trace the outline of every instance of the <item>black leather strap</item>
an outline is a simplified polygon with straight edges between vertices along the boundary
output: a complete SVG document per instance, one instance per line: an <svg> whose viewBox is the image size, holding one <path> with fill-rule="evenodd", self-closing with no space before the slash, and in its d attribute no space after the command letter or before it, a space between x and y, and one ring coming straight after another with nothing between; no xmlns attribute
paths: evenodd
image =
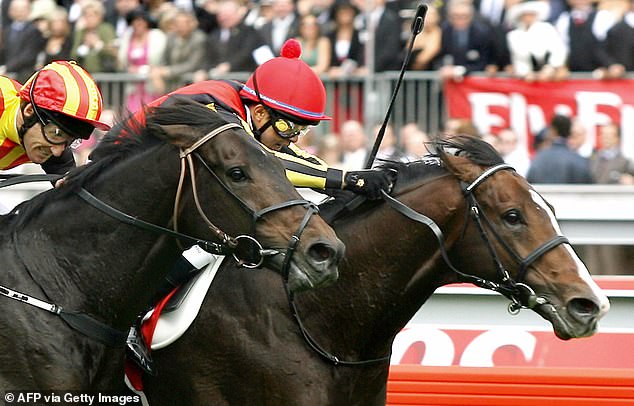
<svg viewBox="0 0 634 406"><path fill-rule="evenodd" d="M178 239L185 240L198 245L202 248L211 253L221 255L227 255L231 253L227 246L209 241L200 239L184 234L175 231L164 227L153 224L124 213L102 201L82 187L77 193L79 197L95 208L112 217L126 224L130 224L148 231L169 235Z"/></svg>

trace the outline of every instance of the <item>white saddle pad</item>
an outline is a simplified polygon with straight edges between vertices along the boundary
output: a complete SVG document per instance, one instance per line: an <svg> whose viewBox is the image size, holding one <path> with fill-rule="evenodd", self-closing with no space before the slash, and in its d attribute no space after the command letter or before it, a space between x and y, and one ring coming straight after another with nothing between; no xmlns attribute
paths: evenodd
<svg viewBox="0 0 634 406"><path fill-rule="evenodd" d="M205 296L217 272L225 257L217 255L213 255L214 258L204 270L194 277L193 285L185 297L181 305L176 309L160 316L154 333L151 345L152 350L157 350L165 347L172 343L182 336L192 323L196 317L199 311ZM145 317L149 317L150 313Z"/></svg>

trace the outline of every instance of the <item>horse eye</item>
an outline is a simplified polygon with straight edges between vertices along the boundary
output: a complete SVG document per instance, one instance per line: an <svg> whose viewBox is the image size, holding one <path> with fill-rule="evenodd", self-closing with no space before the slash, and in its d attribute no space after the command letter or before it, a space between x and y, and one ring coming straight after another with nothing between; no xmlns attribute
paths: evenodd
<svg viewBox="0 0 634 406"><path fill-rule="evenodd" d="M512 209L507 212L503 215L503 219L507 224L512 225L517 225L521 223L522 219L521 215L519 211L515 209Z"/></svg>
<svg viewBox="0 0 634 406"><path fill-rule="evenodd" d="M231 168L227 173L228 175L233 181L238 182L243 181L247 179L247 177L243 170L240 168Z"/></svg>

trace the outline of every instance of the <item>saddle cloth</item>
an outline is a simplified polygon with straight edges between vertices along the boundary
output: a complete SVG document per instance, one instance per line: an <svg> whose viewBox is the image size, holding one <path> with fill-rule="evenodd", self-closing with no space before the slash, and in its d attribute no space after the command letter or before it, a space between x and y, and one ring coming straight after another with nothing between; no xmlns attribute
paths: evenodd
<svg viewBox="0 0 634 406"><path fill-rule="evenodd" d="M212 255L214 257L207 267L183 286L179 290L165 307L163 312L159 315L152 337L150 349L157 350L166 347L181 337L193 322L197 315L207 292L217 272L225 257L218 255ZM156 307L145 316L145 320L151 320ZM173 305L172 304L177 298L177 303Z"/></svg>

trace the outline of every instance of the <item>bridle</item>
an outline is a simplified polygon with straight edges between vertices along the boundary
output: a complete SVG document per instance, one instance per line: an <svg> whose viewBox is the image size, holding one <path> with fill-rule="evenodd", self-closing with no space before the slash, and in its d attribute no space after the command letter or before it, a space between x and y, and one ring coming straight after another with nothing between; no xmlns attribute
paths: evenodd
<svg viewBox="0 0 634 406"><path fill-rule="evenodd" d="M232 254L239 265L248 268L258 268L263 264L265 257L281 254L275 249L264 249L254 236L257 221L268 213L298 205L306 208L306 212L297 230L291 237L285 253L285 257L291 257L298 244L301 236L311 217L320 211L315 204L305 199L296 199L278 203L262 209L255 211L229 188L216 174L196 151L203 145L225 131L235 128L244 129L241 125L234 123L227 123L213 130L198 140L189 147L180 151L181 169L174 207L173 218L174 230L151 224L134 217L124 222L146 229L176 237L178 241L184 240L197 244L209 252L222 255ZM238 202L243 209L251 215L252 219L251 235L245 234L232 237L210 221L203 209L198 196L195 167L192 156L193 154L202 165L217 181L230 196ZM178 222L177 220L184 181L187 171L189 167L192 191L195 205L200 216L219 243L193 237L177 231ZM95 198L85 199L89 193L82 188L78 194L90 204L107 214L123 221L117 210ZM286 280L289 270L290 258L280 271ZM253 253L257 254L257 260L245 256Z"/></svg>
<svg viewBox="0 0 634 406"><path fill-rule="evenodd" d="M494 282L486 281L484 287L501 293L512 301L509 307L509 312L516 314L523 308L531 309L538 305L546 304L547 299L536 295L532 288L523 283L528 267L538 259L554 248L562 244L570 244L568 239L562 235L558 235L538 247L523 258L504 240L480 207L474 195L474 190L483 182L499 170L515 170L510 165L501 164L487 169L469 185L461 181L462 191L469 205L468 210L491 256L501 283L496 287ZM502 263L486 231L484 223L491 232L497 241L519 266L519 270L516 279L512 278ZM480 279L474 276L460 273L462 277L467 277L468 281L478 285L475 281Z"/></svg>
<svg viewBox="0 0 634 406"><path fill-rule="evenodd" d="M187 161L191 174L192 189L197 210L212 233L220 242L216 242L191 236L168 228L151 223L125 213L100 200L84 188L80 188L77 193L84 201L104 213L124 223L136 226L142 229L174 237L179 241L186 241L192 244L197 244L210 253L225 255L232 254L240 266L248 268L260 267L266 257L281 254L278 250L264 249L254 236L257 221L268 213L298 205L306 208L306 212L296 232L292 235L286 248L284 261L280 270L286 286L292 256L300 241L300 237L312 216L319 211L315 204L301 198L278 203L255 211L227 187L196 151L200 147L219 134L230 129L243 127L236 123L228 123L213 130L198 140L191 146L180 152L181 164L181 173L179 179L179 187L174 207L176 217L186 170L185 160ZM213 224L205 214L198 198L192 154L194 155L215 178L228 194L238 201L242 208L252 216L252 236L244 234L232 237ZM0 285L0 295L22 302L47 311L60 317L72 328L87 336L112 346L124 345L127 334L112 327L82 312L65 310L62 306L39 299ZM58 175L35 175L31 179L28 174L2 182L1 187L26 182L59 179ZM14 244L18 247L17 236L14 232ZM256 253L256 260L248 256Z"/></svg>
<svg viewBox="0 0 634 406"><path fill-rule="evenodd" d="M439 227L428 217L415 211L392 197L384 193L383 197L389 205L412 220L425 224L432 230L439 243L440 251L444 261L451 270L460 276L463 281L468 282L480 287L498 292L510 299L509 312L516 315L522 308L531 309L538 305L547 304L547 299L536 295L532 288L523 283L528 267L547 252L561 244L570 244L566 236L558 235L538 247L523 258L514 250L507 243L496 230L481 208L474 194L476 188L498 171L505 170L515 171L513 167L507 164L499 164L487 169L470 184L461 181L460 186L467 203L467 212L473 220L486 247L491 257L500 282L496 282L481 278L461 271L453 265L446 251L443 234ZM497 251L492 243L486 228L490 230L494 237L519 266L517 278L513 279L508 271L504 266Z"/></svg>
<svg viewBox="0 0 634 406"><path fill-rule="evenodd" d="M547 252L561 244L570 244L565 236L558 235L538 247L523 258L509 246L495 229L481 208L474 194L476 188L498 171L505 170L515 171L509 164L499 164L487 169L471 183L460 182L461 190L467 202L467 211L476 225L483 241L493 261L500 282L496 282L463 272L453 265L448 255L442 230L432 219L414 210L382 190L382 197L389 206L410 219L423 224L430 228L438 242L441 255L447 266L465 282L469 282L479 287L498 292L511 300L508 309L511 314L516 314L523 308L529 309L548 303L548 299L537 295L531 287L523 283L528 267ZM305 329L296 309L292 293L287 291L291 312L296 320L303 338L313 350L323 358L334 365L355 366L378 364L389 361L390 355L378 358L359 361L344 361L324 350ZM494 237L511 256L519 266L518 277L514 280L504 266L487 232L486 227L490 230Z"/></svg>

